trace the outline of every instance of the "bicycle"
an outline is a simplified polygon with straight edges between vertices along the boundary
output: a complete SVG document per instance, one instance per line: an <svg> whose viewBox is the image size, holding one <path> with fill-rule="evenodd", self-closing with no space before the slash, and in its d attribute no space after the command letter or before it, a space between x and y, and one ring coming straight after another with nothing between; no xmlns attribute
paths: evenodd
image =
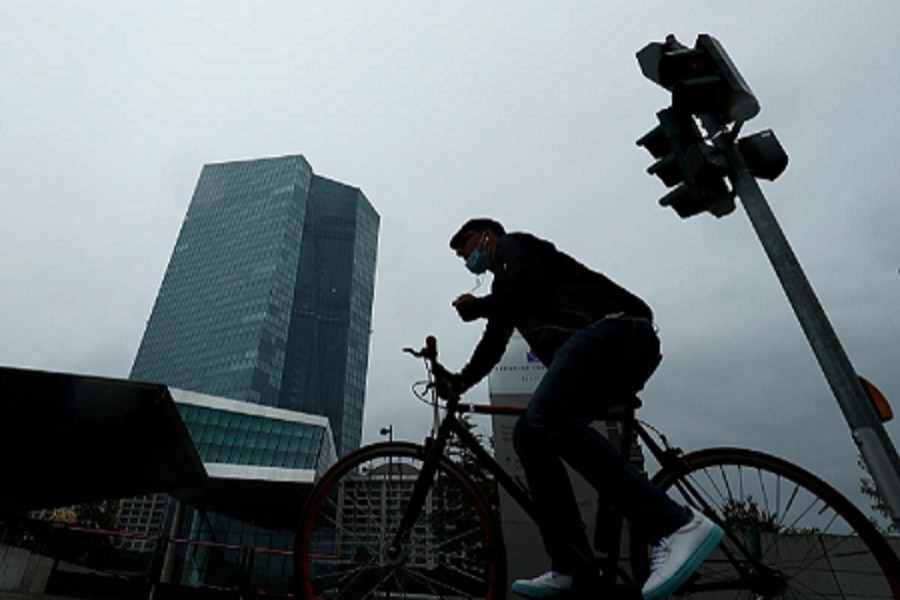
<svg viewBox="0 0 900 600"><path fill-rule="evenodd" d="M315 485L305 503L296 537L295 572L301 599L418 598L482 598L497 600L507 596L506 551L496 509L496 490L499 485L533 518L535 513L528 491L499 465L460 418L465 413L518 416L524 409L462 402L458 396L445 401L443 416L422 445L393 441L370 444L340 459ZM900 598L900 560L874 525L849 501L820 478L787 461L758 451L735 448L712 448L685 453L669 444L665 436L634 416L641 400L634 394L600 418L621 423L621 451L628 451L638 440L657 460L661 468L651 479L677 500L705 513L727 531L719 548L677 593L705 598L849 597ZM600 568L592 598L640 598L640 585L648 573L648 546L634 527L626 537L621 517L601 506L594 546L602 550L598 556L582 558ZM425 360L428 376L424 392L414 391L423 400L429 389L436 414L439 404L433 385L446 372L437 359L436 341L430 336L422 350L404 350ZM448 456L450 449L463 453L469 468Z"/></svg>

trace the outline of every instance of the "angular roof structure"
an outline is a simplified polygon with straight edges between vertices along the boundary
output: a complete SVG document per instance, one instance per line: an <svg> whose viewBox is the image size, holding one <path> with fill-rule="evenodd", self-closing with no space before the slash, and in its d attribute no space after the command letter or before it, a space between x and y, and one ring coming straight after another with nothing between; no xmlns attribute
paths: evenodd
<svg viewBox="0 0 900 600"><path fill-rule="evenodd" d="M319 475L336 461L334 440L327 418L134 381L0 367L0 514L23 514L27 511L160 492L168 493L187 503L265 527L281 529L294 527L305 496Z"/></svg>

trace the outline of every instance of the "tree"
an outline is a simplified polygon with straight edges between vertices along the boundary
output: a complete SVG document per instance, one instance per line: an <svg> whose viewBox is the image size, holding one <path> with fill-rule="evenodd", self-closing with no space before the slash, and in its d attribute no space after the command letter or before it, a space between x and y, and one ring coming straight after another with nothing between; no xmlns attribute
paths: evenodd
<svg viewBox="0 0 900 600"><path fill-rule="evenodd" d="M110 530L117 529L120 510L121 506L119 500L105 500L102 501L79 505L74 507L76 522L80 526L98 529Z"/></svg>
<svg viewBox="0 0 900 600"><path fill-rule="evenodd" d="M870 509L872 512L869 517L870 521L884 534L900 534L900 528L892 519L890 509L878 491L865 463L861 456L856 460L864 475L860 478L860 490L867 499L870 504ZM886 520L887 524L883 524Z"/></svg>
<svg viewBox="0 0 900 600"><path fill-rule="evenodd" d="M463 468L479 485L491 501L493 507L499 507L499 497L497 484L493 476L470 449L462 445L455 436L448 443L446 452L449 457ZM492 439L480 432L476 431L476 425L471 422L469 415L462 413L459 417L460 423L475 437L482 446L492 453L493 446Z"/></svg>

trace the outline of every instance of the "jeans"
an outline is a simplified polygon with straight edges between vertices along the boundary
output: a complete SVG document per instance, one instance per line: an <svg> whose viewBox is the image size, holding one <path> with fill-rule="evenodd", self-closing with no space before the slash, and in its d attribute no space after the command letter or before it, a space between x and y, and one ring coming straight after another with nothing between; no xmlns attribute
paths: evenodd
<svg viewBox="0 0 900 600"><path fill-rule="evenodd" d="M649 482L607 438L589 425L599 414L640 390L658 360L660 345L651 322L645 319L623 317L606 319L573 334L559 350L529 402L525 413L516 423L513 440L538 512L538 522L545 547L551 559L553 570L575 575L585 564L577 555L593 557L563 460L601 494L602 498L652 540L667 536L686 523L690 513Z"/></svg>

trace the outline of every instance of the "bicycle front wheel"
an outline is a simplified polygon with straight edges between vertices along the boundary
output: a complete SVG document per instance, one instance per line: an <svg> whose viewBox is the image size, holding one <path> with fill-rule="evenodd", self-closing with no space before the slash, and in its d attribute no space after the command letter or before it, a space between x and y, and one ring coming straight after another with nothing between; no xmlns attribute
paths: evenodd
<svg viewBox="0 0 900 600"><path fill-rule="evenodd" d="M316 484L305 505L296 538L295 571L301 599L409 598L498 599L504 597L506 559L498 523L486 494L454 463L442 457L420 516L399 555L388 551L424 462L425 450L421 446L399 442L387 442L364 447L343 458Z"/></svg>
<svg viewBox="0 0 900 600"><path fill-rule="evenodd" d="M719 548L684 587L683 591L704 598L900 598L900 561L885 539L865 516L835 489L813 474L780 458L755 451L731 448L715 448L687 454L682 458L684 467L677 472L661 471L653 479L674 501L697 508L700 504L695 494L715 513L728 533ZM646 554L635 553L636 571L646 573Z"/></svg>

